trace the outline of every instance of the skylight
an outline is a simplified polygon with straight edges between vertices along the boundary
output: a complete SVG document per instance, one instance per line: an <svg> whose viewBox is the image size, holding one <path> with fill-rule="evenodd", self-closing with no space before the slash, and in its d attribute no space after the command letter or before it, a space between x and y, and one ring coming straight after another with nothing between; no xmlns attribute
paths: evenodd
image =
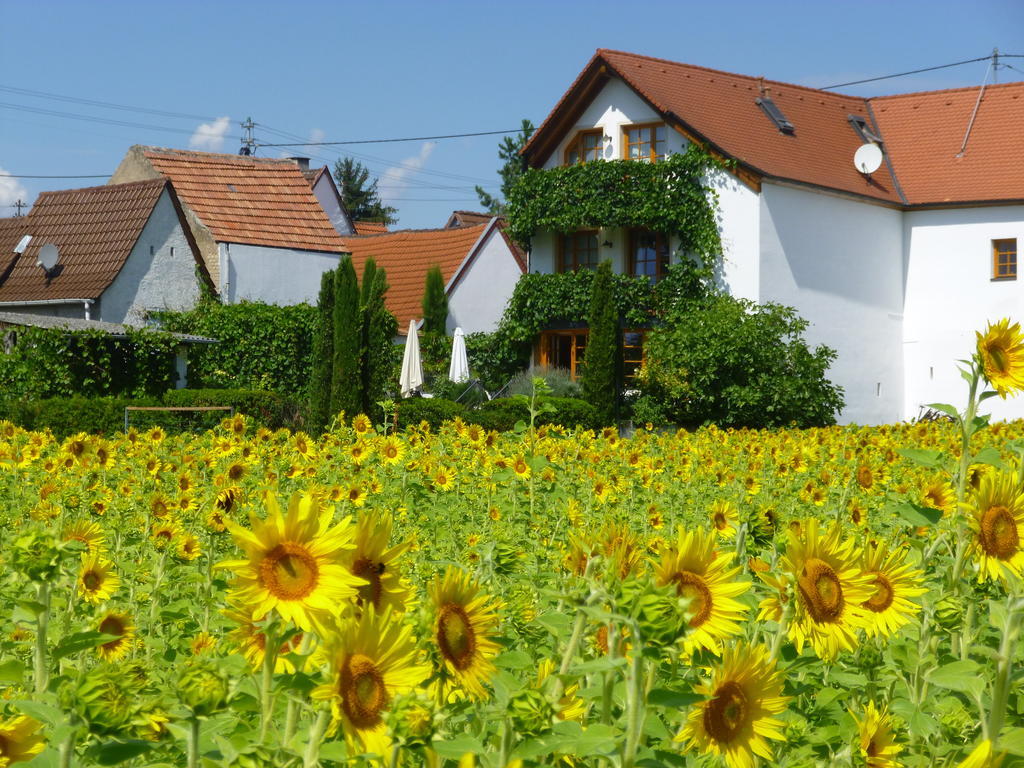
<svg viewBox="0 0 1024 768"><path fill-rule="evenodd" d="M756 102L777 127L780 132L792 136L795 132L795 127L785 116L779 108L770 97L765 96L756 99Z"/></svg>
<svg viewBox="0 0 1024 768"><path fill-rule="evenodd" d="M848 120L853 128L861 139L866 143L871 143L882 144L882 139L876 134L870 128L866 118L858 115L849 114Z"/></svg>

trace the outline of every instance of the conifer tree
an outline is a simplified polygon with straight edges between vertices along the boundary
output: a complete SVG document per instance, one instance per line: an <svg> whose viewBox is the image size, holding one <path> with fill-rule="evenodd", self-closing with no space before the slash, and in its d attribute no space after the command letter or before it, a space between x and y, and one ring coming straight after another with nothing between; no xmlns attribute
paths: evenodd
<svg viewBox="0 0 1024 768"><path fill-rule="evenodd" d="M361 308L363 377L363 412L376 419L380 414L376 404L384 399L389 377L393 372L393 363L395 348L394 340L398 330L396 317L385 307L385 297L388 287L385 270L376 268L375 263L373 269L364 271L363 290L366 300Z"/></svg>
<svg viewBox="0 0 1024 768"><path fill-rule="evenodd" d="M335 270L323 273L317 305L319 324L317 335L314 340L313 359L310 387L310 423L315 430L323 430L331 420L332 381L334 357L334 285L336 278Z"/></svg>
<svg viewBox="0 0 1024 768"><path fill-rule="evenodd" d="M363 379L361 367L360 297L357 276L350 257L345 257L337 269L334 288L333 357L331 408L332 416L344 410L347 420L353 418L361 409L363 401Z"/></svg>
<svg viewBox="0 0 1024 768"><path fill-rule="evenodd" d="M423 323L423 329L426 334L434 334L441 335L445 334L448 312L448 301L445 292L445 286L440 267L436 265L429 269L426 275L425 289L422 301Z"/></svg>
<svg viewBox="0 0 1024 768"><path fill-rule="evenodd" d="M620 355L620 333L616 305L614 300L612 267L610 261L604 261L599 265L592 284L590 307L588 316L589 334L586 350L582 384L583 399L595 407L602 422L607 425L613 424L617 417L618 393L618 374Z"/></svg>

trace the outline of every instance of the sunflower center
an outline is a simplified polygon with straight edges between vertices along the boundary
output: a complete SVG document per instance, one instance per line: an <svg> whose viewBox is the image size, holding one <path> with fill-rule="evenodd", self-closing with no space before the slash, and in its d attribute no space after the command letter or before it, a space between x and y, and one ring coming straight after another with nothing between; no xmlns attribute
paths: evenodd
<svg viewBox="0 0 1024 768"><path fill-rule="evenodd" d="M1020 537L1016 522L1009 510L1002 506L993 506L985 511L982 517L980 527L980 543L986 554L1002 560L1008 560L1018 552L1020 543Z"/></svg>
<svg viewBox="0 0 1024 768"><path fill-rule="evenodd" d="M102 577L94 571L87 571L82 577L82 582L85 588L90 591L96 591L102 584Z"/></svg>
<svg viewBox="0 0 1024 768"><path fill-rule="evenodd" d="M381 722L381 713L387 705L388 698L383 676L373 660L361 653L352 655L343 666L340 677L340 690L342 705L349 720L359 729L370 729Z"/></svg>
<svg viewBox="0 0 1024 768"><path fill-rule="evenodd" d="M282 542L267 553L259 565L260 579L263 586L275 597L282 600L298 600L307 597L317 586L319 579L319 568L314 558L304 545L292 542Z"/></svg>
<svg viewBox="0 0 1024 768"><path fill-rule="evenodd" d="M718 530L725 530L728 526L728 521L725 515L721 512L716 512L713 516L713 522L715 526Z"/></svg>
<svg viewBox="0 0 1024 768"><path fill-rule="evenodd" d="M844 601L842 587L836 572L825 562L816 558L809 558L805 564L797 582L798 589L813 620L817 622L836 622L843 613Z"/></svg>
<svg viewBox="0 0 1024 768"><path fill-rule="evenodd" d="M741 686L736 681L728 681L716 689L714 697L707 705L703 714L703 723L706 731L716 742L727 743L735 739L741 730L747 724L749 704L746 694Z"/></svg>
<svg viewBox="0 0 1024 768"><path fill-rule="evenodd" d="M462 606L450 603L442 606L438 621L437 642L443 656L458 670L462 671L471 666L475 655L477 643L475 631L471 625L467 614Z"/></svg>
<svg viewBox="0 0 1024 768"><path fill-rule="evenodd" d="M385 569L385 565L368 558L358 558L352 568L352 574L365 580L369 583L358 587L358 594L360 600L370 603L375 607L379 607L382 593L382 583L381 576Z"/></svg>
<svg viewBox="0 0 1024 768"><path fill-rule="evenodd" d="M879 572L875 572L875 592L872 597L863 603L863 607L867 608L873 612L880 613L884 611L893 603L894 597L894 590L892 585L888 578L883 574Z"/></svg>
<svg viewBox="0 0 1024 768"><path fill-rule="evenodd" d="M1008 369L1007 358L1004 348L995 341L986 346L986 350L990 364L991 372L997 374L1006 374Z"/></svg>
<svg viewBox="0 0 1024 768"><path fill-rule="evenodd" d="M699 627L709 619L713 603L712 595L704 579L696 574L685 570L675 573L672 579L676 582L678 596L689 598L688 610L692 615L689 621L689 625L694 628Z"/></svg>

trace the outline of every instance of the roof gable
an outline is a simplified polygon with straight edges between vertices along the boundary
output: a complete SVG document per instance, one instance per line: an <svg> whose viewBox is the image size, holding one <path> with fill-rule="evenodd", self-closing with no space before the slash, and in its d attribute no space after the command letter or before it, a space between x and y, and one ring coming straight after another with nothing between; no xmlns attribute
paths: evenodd
<svg viewBox="0 0 1024 768"><path fill-rule="evenodd" d="M28 216L6 221L0 228L0 254L9 255L23 235L32 235L32 239L25 251L0 266L0 303L60 299L96 299L106 290L123 267L164 191L172 192L167 180L154 180L41 193ZM36 265L40 248L47 243L57 244L60 254L59 264L48 274Z"/></svg>
<svg viewBox="0 0 1024 768"><path fill-rule="evenodd" d="M171 180L181 199L199 219L217 241L309 250L340 252L343 248L340 238L312 191L310 184L296 163L288 160L148 147L142 147L142 154L156 172Z"/></svg>

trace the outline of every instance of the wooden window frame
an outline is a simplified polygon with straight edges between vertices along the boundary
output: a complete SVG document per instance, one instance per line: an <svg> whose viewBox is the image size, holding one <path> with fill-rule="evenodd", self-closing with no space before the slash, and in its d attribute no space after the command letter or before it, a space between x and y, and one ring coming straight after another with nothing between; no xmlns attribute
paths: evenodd
<svg viewBox="0 0 1024 768"><path fill-rule="evenodd" d="M632 159L630 155L630 146L629 131L647 128L654 129L654 133L653 140L648 143L650 148L649 154L646 158L640 157L635 159L642 161L646 160L653 163L662 161L668 156L667 128L664 122L649 122L651 123L630 124L622 127L622 157L627 160ZM664 136L665 152L660 155L654 154L654 148L656 144L656 129L660 127L664 130ZM641 144L644 142L637 142Z"/></svg>
<svg viewBox="0 0 1024 768"><path fill-rule="evenodd" d="M577 257L578 252L574 247L570 254L567 248L567 239L576 237L580 235L592 235L595 239L597 259L593 266L587 266L583 268L595 270L600 262L600 233L598 229L583 229L568 233L558 234L557 250L556 273L576 272L580 270L580 264ZM571 264L567 259L571 255Z"/></svg>
<svg viewBox="0 0 1024 768"><path fill-rule="evenodd" d="M536 358L540 368L553 368L550 352L551 340L557 337L574 337L570 350L569 372L570 378L574 381L578 380L580 368L584 361L586 345L586 340L581 346L575 337L582 336L589 342L589 328L577 328L573 329L552 329L541 331L537 343L537 351Z"/></svg>
<svg viewBox="0 0 1024 768"><path fill-rule="evenodd" d="M648 329L638 328L627 328L622 330L622 353L623 375L624 384L629 384L635 382L637 374L646 361L646 344ZM640 346L626 345L626 334L640 334ZM627 350L639 349L639 358L627 359ZM633 373L626 373L625 369L628 363L638 363L637 367Z"/></svg>
<svg viewBox="0 0 1024 768"><path fill-rule="evenodd" d="M1012 281L1017 279L1017 257L1018 253L1017 238L992 239L992 281Z"/></svg>
<svg viewBox="0 0 1024 768"><path fill-rule="evenodd" d="M604 159L604 131L600 128L583 130L577 132L572 141L567 145L563 154L563 165L567 166L586 163ZM598 148L599 157L588 161L585 157L585 153L582 145L584 137L589 135L599 137ZM569 163L569 154L575 149L580 159L575 163Z"/></svg>
<svg viewBox="0 0 1024 768"><path fill-rule="evenodd" d="M639 275L636 270L637 263L636 258L636 241L638 236L642 234L652 234L657 238L656 242L661 242L664 246L664 264L659 260L656 266L656 270L653 276L653 282L659 282L665 275L670 265L671 253L669 237L663 233L656 232L646 229L634 228L629 230L628 245L628 251L626 255L627 269L628 274L632 276L641 276L652 277L648 275Z"/></svg>

